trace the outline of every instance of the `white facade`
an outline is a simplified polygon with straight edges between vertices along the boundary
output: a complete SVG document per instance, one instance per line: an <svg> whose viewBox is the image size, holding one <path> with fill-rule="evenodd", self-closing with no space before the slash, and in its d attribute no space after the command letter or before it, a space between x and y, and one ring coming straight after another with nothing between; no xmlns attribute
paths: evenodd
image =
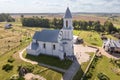
<svg viewBox="0 0 120 80"><path fill-rule="evenodd" d="M64 22L63 26L64 25L62 29L60 30L59 31L57 37L57 41L49 40L41 39L37 40L39 36L39 34L36 38L36 35L32 42L27 48L27 50L26 50L28 54L34 55L36 56L42 54L54 56L61 58L59 59L64 59L64 58L69 56L73 56L73 49L74 51L73 46L73 29L72 20L72 16L70 11L68 7L67 9L64 17ZM40 38L46 37L44 36ZM47 30L46 33L47 35ZM41 32L40 34L42 34Z"/></svg>

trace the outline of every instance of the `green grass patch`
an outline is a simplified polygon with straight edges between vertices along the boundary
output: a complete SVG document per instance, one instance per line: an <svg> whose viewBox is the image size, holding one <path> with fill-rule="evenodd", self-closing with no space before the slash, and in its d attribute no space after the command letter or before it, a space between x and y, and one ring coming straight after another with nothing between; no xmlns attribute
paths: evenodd
<svg viewBox="0 0 120 80"><path fill-rule="evenodd" d="M25 47L26 45L27 44L29 43L23 43L25 44L23 44L18 47L14 49L13 49L9 52L0 57L0 65L1 63L0 68L0 79L5 80L9 80L11 76L16 75L14 74L18 74L18 66L22 66L20 65L25 66L29 66L29 65L33 67L34 67L33 73L36 74L37 74L44 77L45 78L47 79L45 80L52 80L50 79L55 80L56 80L56 77L58 77L57 80L61 80L61 78L63 74L64 73L59 72L49 69L47 69L44 67L36 65L31 65L33 64L27 63L25 62L20 59L19 60L19 56L17 52L15 54L14 52L19 50ZM12 65L13 65L12 71L11 69L9 72L7 72L4 70L2 70L3 65L5 65L9 63L8 60L11 56L14 56L14 62L10 63ZM50 74L52 75L47 75Z"/></svg>
<svg viewBox="0 0 120 80"><path fill-rule="evenodd" d="M111 63L110 62L111 59L108 58L104 56L99 60L98 61L96 65L94 70L93 68L92 75L93 73L93 75L91 79L89 80L99 80L97 76L98 76L99 73L103 73L104 74L111 80L118 80L120 77L120 76L119 76L114 72L112 70L113 67L116 67Z"/></svg>
<svg viewBox="0 0 120 80"><path fill-rule="evenodd" d="M42 63L53 66L64 69L68 69L72 63L72 61L70 60L65 60L67 59L63 60L60 60L59 58L51 56L46 55L42 55L42 54L38 56L28 55L29 54L24 53L24 54L23 53L24 57L33 61L38 61L36 62ZM26 54L26 57L25 55Z"/></svg>
<svg viewBox="0 0 120 80"><path fill-rule="evenodd" d="M102 46L103 41L102 43L102 41L99 33L95 31L83 31L81 30L77 31L79 30L74 30L74 35L76 35L80 37L80 38L84 38L83 39L87 45L93 45L98 46Z"/></svg>

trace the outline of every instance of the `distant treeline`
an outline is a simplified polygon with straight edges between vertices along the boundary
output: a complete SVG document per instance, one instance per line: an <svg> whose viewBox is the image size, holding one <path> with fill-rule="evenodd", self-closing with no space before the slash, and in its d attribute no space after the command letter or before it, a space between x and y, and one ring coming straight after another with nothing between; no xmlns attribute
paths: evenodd
<svg viewBox="0 0 120 80"><path fill-rule="evenodd" d="M113 22L107 21L102 25L100 22L101 21L87 21L89 22L85 21L78 21L74 20L73 23L74 29L77 30L94 30L100 32L109 32L110 33L114 31L118 31L117 30L112 23ZM32 17L34 18L22 18L22 25L24 26L33 27L33 26L37 27L52 28L56 28L54 29L58 28L59 29L63 27L63 19L59 19L55 18L53 20L45 19L41 17L42 18L36 17Z"/></svg>
<svg viewBox="0 0 120 80"><path fill-rule="evenodd" d="M108 21L104 22L103 26L100 22L101 21L87 21L89 22L85 21L73 21L73 23L74 29L79 30L94 30L98 32L108 32L109 33L118 31L115 26L114 26L112 22Z"/></svg>
<svg viewBox="0 0 120 80"><path fill-rule="evenodd" d="M58 19L54 18L53 20L45 19L41 17L42 18L36 17L30 18L26 18L22 17L22 24L23 26L34 27L38 27L51 28L62 28L63 23L63 19Z"/></svg>
<svg viewBox="0 0 120 80"><path fill-rule="evenodd" d="M11 22L15 22L15 19L13 18L8 14L6 14L2 13L1 15L0 13L0 22L5 22L3 21Z"/></svg>

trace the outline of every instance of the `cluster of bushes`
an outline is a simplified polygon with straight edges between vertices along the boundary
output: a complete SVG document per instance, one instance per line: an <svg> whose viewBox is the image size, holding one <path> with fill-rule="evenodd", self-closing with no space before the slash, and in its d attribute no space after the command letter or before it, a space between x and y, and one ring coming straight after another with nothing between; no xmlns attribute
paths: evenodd
<svg viewBox="0 0 120 80"><path fill-rule="evenodd" d="M4 70L8 72L9 71L13 69L13 65L9 64L5 64L4 66L3 64L2 70Z"/></svg>
<svg viewBox="0 0 120 80"><path fill-rule="evenodd" d="M14 66L10 64L6 64L2 66L2 70L4 70L8 72L8 71L12 70ZM11 55L10 58L8 60L9 63L13 63L15 61L13 57Z"/></svg>
<svg viewBox="0 0 120 80"><path fill-rule="evenodd" d="M101 73L97 73L99 74L97 76L99 80L110 80L109 77L108 78L105 74Z"/></svg>
<svg viewBox="0 0 120 80"><path fill-rule="evenodd" d="M117 59L111 59L110 62L114 65L120 68L120 59L115 60Z"/></svg>
<svg viewBox="0 0 120 80"><path fill-rule="evenodd" d="M92 62L88 71L85 76L85 79L88 79L92 78L93 74L92 74L94 70L96 65L97 65L99 59L103 57L101 57L95 56Z"/></svg>
<svg viewBox="0 0 120 80"><path fill-rule="evenodd" d="M31 65L27 65L23 67L26 68L28 72L33 72L34 68L35 67Z"/></svg>
<svg viewBox="0 0 120 80"><path fill-rule="evenodd" d="M12 63L16 60L11 56L10 57L8 60L8 62Z"/></svg>
<svg viewBox="0 0 120 80"><path fill-rule="evenodd" d="M3 21L11 22L15 22L15 19L13 18L8 14L6 14L2 13L1 15L0 13L0 22L5 22Z"/></svg>

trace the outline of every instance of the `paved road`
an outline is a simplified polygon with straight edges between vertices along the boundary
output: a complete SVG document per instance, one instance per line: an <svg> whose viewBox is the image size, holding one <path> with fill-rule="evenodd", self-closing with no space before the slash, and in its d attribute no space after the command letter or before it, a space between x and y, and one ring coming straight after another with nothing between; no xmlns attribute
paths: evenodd
<svg viewBox="0 0 120 80"><path fill-rule="evenodd" d="M65 73L62 80L72 80L75 75L79 69L80 68L80 64L76 61L78 60L75 60L70 67Z"/></svg>

